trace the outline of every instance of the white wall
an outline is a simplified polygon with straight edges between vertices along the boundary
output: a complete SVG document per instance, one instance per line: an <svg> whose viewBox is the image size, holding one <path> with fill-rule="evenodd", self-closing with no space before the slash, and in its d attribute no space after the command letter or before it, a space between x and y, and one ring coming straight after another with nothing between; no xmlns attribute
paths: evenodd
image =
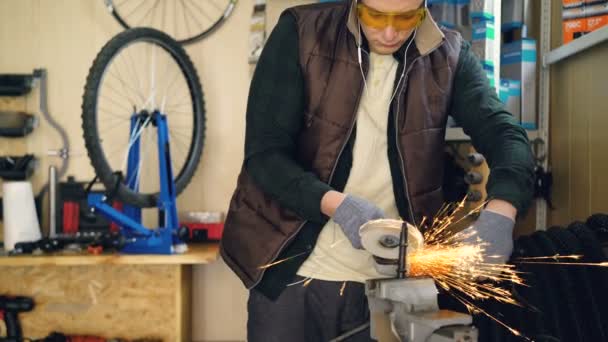
<svg viewBox="0 0 608 342"><path fill-rule="evenodd" d="M92 178L93 172L86 154L82 137L80 105L86 76L93 59L104 43L122 30L105 8L102 0L0 0L0 73L31 73L34 68L48 69L49 111L67 131L74 155L68 172L83 180ZM186 48L198 71L206 99L207 127L205 145L199 169L190 185L179 198L179 210L198 210L225 211L235 185L243 154L244 120L251 68L247 63L249 21L253 7L253 0L240 0L233 14L221 28L207 39ZM198 341L227 341L244 340L246 335L246 290L221 260L210 265L196 267L194 277L193 318L193 338ZM48 150L59 148L60 140L43 119L39 128L26 139L12 140L0 139L0 155L34 153L42 158L40 168L34 180L34 189L39 189L46 179L46 171L49 165L58 163L56 159L45 156ZM288 6L313 1L299 0L268 0L268 28L274 25L281 10ZM10 107L36 112L38 107L37 92L22 102L11 103ZM7 104L7 100L1 100L0 107Z"/></svg>

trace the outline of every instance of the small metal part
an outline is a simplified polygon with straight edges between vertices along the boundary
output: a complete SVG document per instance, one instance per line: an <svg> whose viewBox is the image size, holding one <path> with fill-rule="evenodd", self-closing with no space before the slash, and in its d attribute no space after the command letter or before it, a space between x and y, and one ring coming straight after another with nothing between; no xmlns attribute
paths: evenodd
<svg viewBox="0 0 608 342"><path fill-rule="evenodd" d="M392 235L383 235L379 240L380 245L387 248L394 248L399 246L399 239Z"/></svg>
<svg viewBox="0 0 608 342"><path fill-rule="evenodd" d="M471 153L467 156L467 160L474 166L478 166L482 164L485 160L485 158L482 154L478 153Z"/></svg>
<svg viewBox="0 0 608 342"><path fill-rule="evenodd" d="M466 199L469 202L474 202L481 201L483 197L481 192L477 190L473 190L468 192Z"/></svg>
<svg viewBox="0 0 608 342"><path fill-rule="evenodd" d="M57 215L57 171L56 167L51 165L49 168L49 222L49 237L54 238L57 234L56 213Z"/></svg>
<svg viewBox="0 0 608 342"><path fill-rule="evenodd" d="M479 172L474 171L470 171L465 174L464 179L466 183L471 185L478 184L482 183L483 179L483 175Z"/></svg>
<svg viewBox="0 0 608 342"><path fill-rule="evenodd" d="M398 265L397 274L399 279L403 279L407 277L407 265L406 258L407 254L408 236L408 227L407 222L404 221L401 227L400 241L399 246L399 252Z"/></svg>
<svg viewBox="0 0 608 342"><path fill-rule="evenodd" d="M399 256L399 241L404 221L400 220L384 219L369 221L360 228L361 241L363 248L373 255L388 259L398 260ZM407 251L411 252L422 247L424 243L422 233L415 227L408 223L408 240ZM391 239L398 242L395 247L391 246L393 242L387 239ZM387 238L384 236L391 236L392 238ZM385 247L387 243L390 247ZM384 240L383 244L380 240ZM395 273L397 268L395 266Z"/></svg>

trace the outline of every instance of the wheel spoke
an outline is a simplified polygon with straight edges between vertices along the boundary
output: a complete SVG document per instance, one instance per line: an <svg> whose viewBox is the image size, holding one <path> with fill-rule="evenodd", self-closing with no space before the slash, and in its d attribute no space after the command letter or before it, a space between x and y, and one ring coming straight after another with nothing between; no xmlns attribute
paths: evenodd
<svg viewBox="0 0 608 342"><path fill-rule="evenodd" d="M127 82L126 82L120 77L115 75L112 71L113 70L109 70L107 74L113 77L120 82L121 85L126 94L127 93L129 92L126 90L129 90L134 94L140 97L140 100L144 101L144 99L142 95L138 94L136 90L129 86ZM131 98L132 103L136 105L137 102Z"/></svg>
<svg viewBox="0 0 608 342"><path fill-rule="evenodd" d="M141 25L142 22L145 22L145 19L152 14L158 2L158 0L156 0L155 4L153 4L137 22L137 27L144 26L151 26L149 25Z"/></svg>
<svg viewBox="0 0 608 342"><path fill-rule="evenodd" d="M127 18L128 18L140 8L146 1L147 0L141 0L141 2L126 15L124 16Z"/></svg>
<svg viewBox="0 0 608 342"><path fill-rule="evenodd" d="M184 0L180 0L180 2L182 10L183 18L187 34L186 36L188 37L192 36L191 33L190 27L187 14L186 13L186 7L184 3Z"/></svg>
<svg viewBox="0 0 608 342"><path fill-rule="evenodd" d="M213 22L214 22L214 20L196 1L190 0L188 1L195 6L198 10L198 12L204 16L208 21Z"/></svg>
<svg viewBox="0 0 608 342"><path fill-rule="evenodd" d="M113 6L116 8L120 7L128 1L130 0L123 0L122 2L118 3L117 3Z"/></svg>
<svg viewBox="0 0 608 342"><path fill-rule="evenodd" d="M198 28L201 29L205 28L206 26L200 22L200 21L188 5L191 3L187 0L182 0L184 4L184 7L188 9L188 13L190 18L192 18L192 20L198 24ZM192 36L194 35L189 35Z"/></svg>
<svg viewBox="0 0 608 342"><path fill-rule="evenodd" d="M209 4L210 3L221 13L223 13L224 9L225 8L220 7L214 0L209 0Z"/></svg>
<svg viewBox="0 0 608 342"><path fill-rule="evenodd" d="M108 43L98 55L87 79L83 107L84 132L86 143L95 171L107 186L114 181L113 173L119 171L126 175L119 187L119 197L127 203L145 206L154 204L149 200L160 191L160 163L165 156L158 156L158 125L151 121L160 115L167 120L169 142L167 146L177 193L181 192L189 181L199 161L203 138L204 102L194 67L182 49L176 48L174 41L143 28L138 28L120 34ZM146 11L144 23L159 24L158 12L165 6L164 0L154 0L147 4L133 0L122 5L127 7L138 6ZM194 9L184 0L180 0L179 4L185 27L191 33L198 24L190 14ZM135 141L138 141L139 159L126 174L130 154L134 152ZM131 191L125 187L127 183L138 186L137 190Z"/></svg>
<svg viewBox="0 0 608 342"><path fill-rule="evenodd" d="M142 0L133 1L123 0L113 5L115 18L128 27L147 26L160 29L181 42L190 42L206 36L210 30L215 29L231 13L236 1L232 0L156 0L152 1ZM160 25L157 19L157 14L160 15Z"/></svg>

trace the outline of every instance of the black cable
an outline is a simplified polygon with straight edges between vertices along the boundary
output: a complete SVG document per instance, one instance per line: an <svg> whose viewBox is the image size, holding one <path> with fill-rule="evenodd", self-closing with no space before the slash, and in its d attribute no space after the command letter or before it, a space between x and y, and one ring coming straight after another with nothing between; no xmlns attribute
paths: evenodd
<svg viewBox="0 0 608 342"><path fill-rule="evenodd" d="M112 189L108 189L106 202L110 204L113 200L118 194L118 192L123 181L123 175L121 171L117 171L113 172L115 182L113 187Z"/></svg>
<svg viewBox="0 0 608 342"><path fill-rule="evenodd" d="M608 214L594 214L588 218L586 223L589 228L593 230L599 240L599 243L604 245L608 244ZM608 258L608 251L604 250L602 253L604 258Z"/></svg>
<svg viewBox="0 0 608 342"><path fill-rule="evenodd" d="M576 312L579 318L583 318L581 321L581 331L583 335L582 341L604 341L602 323L599 319L599 314L596 306L592 288L589 280L589 276L586 271L588 267L580 266L561 266L569 275L572 280L571 295L575 298ZM553 227L548 230L548 235L556 245L560 255L579 255L583 253L582 248L577 238L572 232L567 229ZM567 263L572 261L564 260Z"/></svg>
<svg viewBox="0 0 608 342"><path fill-rule="evenodd" d="M506 322L507 320L507 316L504 311L507 309L504 305L496 301L492 300L491 304L487 308L489 313L490 313L501 321ZM497 323L492 321L490 325L490 333L491 341L496 342L503 342L504 333L504 329L501 325Z"/></svg>
<svg viewBox="0 0 608 342"><path fill-rule="evenodd" d="M540 288L538 285L538 280L534 274L530 272L525 279L526 286L521 287L520 292L521 290L520 298L516 299L522 304L522 307L515 307L513 311L514 317L518 321L520 331L525 337L530 337L540 333L545 333L545 325L541 307L541 299L536 289Z"/></svg>
<svg viewBox="0 0 608 342"><path fill-rule="evenodd" d="M531 311L532 308L536 309L538 305L536 303L532 304L530 301L531 299L536 300L535 291L536 280L533 273L520 274L525 279L525 283L529 286L522 286L516 287L514 283L510 290L515 300L523 306L508 305L504 305L505 307L507 317L506 318L509 325L518 330L523 334L527 336L536 331L536 327L535 320L531 316L536 313ZM511 258L517 258L523 256L525 251L518 242L514 242L514 251ZM504 331L502 335L507 340L512 340L507 336L513 334L504 328L503 329ZM521 265L519 265L518 271L521 271Z"/></svg>
<svg viewBox="0 0 608 342"><path fill-rule="evenodd" d="M603 268L595 267L588 267L586 268L590 282L592 286L593 295L596 301L600 316L600 320L602 323L604 335L608 335L608 292L605 291L608 286L608 276ZM582 247L584 257L579 261L586 263L595 263L602 262L604 259L600 245L596 235L588 226L580 222L573 222L568 228L577 238Z"/></svg>
<svg viewBox="0 0 608 342"><path fill-rule="evenodd" d="M329 341L331 342L335 342L344 341L350 337L351 337L363 331L369 327L371 323L367 322L333 339Z"/></svg>
<svg viewBox="0 0 608 342"><path fill-rule="evenodd" d="M530 264L518 264L516 269L525 271L529 273L523 275L527 278L534 276L542 290L543 295L540 299L540 309L546 330L548 335L556 337L558 340L562 340L562 329L559 312L560 308L556 307L560 301L549 274L551 271L542 265ZM540 249L538 245L531 236L522 236L516 241L516 245L520 246L523 250L522 254L526 257L546 256Z"/></svg>
<svg viewBox="0 0 608 342"><path fill-rule="evenodd" d="M492 341L491 330L491 326L494 322L489 319L486 315L480 314L473 314L473 324L478 330L478 341ZM485 306L483 301L478 301L474 304L476 305L484 310L486 310Z"/></svg>
<svg viewBox="0 0 608 342"><path fill-rule="evenodd" d="M89 195L92 188L97 181L98 180L98 176L96 174L93 179L88 183L85 189L85 194Z"/></svg>
<svg viewBox="0 0 608 342"><path fill-rule="evenodd" d="M562 342L562 341L554 337L549 335L545 335L541 334L534 337L534 341L539 342Z"/></svg>
<svg viewBox="0 0 608 342"><path fill-rule="evenodd" d="M542 266L550 270L550 274L554 285L558 291L559 295L557 302L562 304L559 312L561 321L563 325L563 341L580 341L583 336L581 329L581 324L580 320L584 319L576 314L576 304L572 292L573 289L572 282L564 266L552 265ZM541 231L534 233L533 237L540 247L544 256L551 256L559 253L555 245L549 237L546 232Z"/></svg>
<svg viewBox="0 0 608 342"><path fill-rule="evenodd" d="M523 323L520 328L523 334L529 337L534 335L547 333L545 326L544 317L542 310L543 303L541 299L543 295L541 286L539 286L539 281L534 273L529 273L524 276L526 286L522 286L514 287L512 291L514 298L524 307L515 307L514 313L523 319Z"/></svg>

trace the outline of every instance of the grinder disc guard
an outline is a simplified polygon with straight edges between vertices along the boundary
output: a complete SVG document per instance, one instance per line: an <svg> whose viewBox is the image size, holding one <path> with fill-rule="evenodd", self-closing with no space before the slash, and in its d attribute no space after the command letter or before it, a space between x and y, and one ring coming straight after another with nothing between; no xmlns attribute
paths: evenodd
<svg viewBox="0 0 608 342"><path fill-rule="evenodd" d="M378 257L386 259L398 259L399 255L399 241L401 229L403 221L391 219L380 219L367 222L360 229L361 243L365 250ZM408 223L407 225L408 231L408 239L407 254L423 247L424 241L422 234L416 227Z"/></svg>

